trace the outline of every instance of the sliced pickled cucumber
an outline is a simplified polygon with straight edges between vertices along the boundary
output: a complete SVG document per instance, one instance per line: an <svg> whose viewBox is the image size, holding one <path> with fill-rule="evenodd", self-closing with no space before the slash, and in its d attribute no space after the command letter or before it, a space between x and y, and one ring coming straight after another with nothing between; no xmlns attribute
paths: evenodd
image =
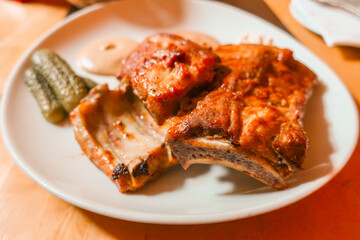
<svg viewBox="0 0 360 240"><path fill-rule="evenodd" d="M33 54L31 59L34 71L42 75L46 80L49 84L52 89L58 100L62 105L65 110L69 113L79 104L81 99L87 95L88 90L82 78L76 75L72 70L68 64L59 56L55 53L47 49L42 49L37 51Z"/></svg>
<svg viewBox="0 0 360 240"><path fill-rule="evenodd" d="M52 123L58 123L62 121L66 117L66 113L62 105L58 102L54 93L44 77L39 74L37 74L31 69L25 70L25 84L29 87L32 94L36 100L39 107L43 116L44 116L46 120Z"/></svg>

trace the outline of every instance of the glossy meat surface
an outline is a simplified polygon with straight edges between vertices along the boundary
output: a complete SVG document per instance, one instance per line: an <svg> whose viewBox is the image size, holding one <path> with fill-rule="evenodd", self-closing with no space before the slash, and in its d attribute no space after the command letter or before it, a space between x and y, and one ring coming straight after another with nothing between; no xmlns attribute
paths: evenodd
<svg viewBox="0 0 360 240"><path fill-rule="evenodd" d="M101 85L94 88L90 93L71 114L70 117L74 130L75 136L82 150L93 163L99 168L117 185L121 192L133 191L139 188L150 180L155 178L172 166L176 165L177 161L173 159L165 144L166 126L158 127L141 102L131 93L126 93L122 90L109 90L107 85Z"/></svg>
<svg viewBox="0 0 360 240"><path fill-rule="evenodd" d="M308 144L308 140L301 123L304 112L304 106L311 93L313 84L316 79L316 75L303 65L294 59L290 50L277 48L272 46L241 44L243 45L227 45L221 46L215 51L221 58L223 65L228 68L228 73L222 80L221 86L208 94L205 98L198 102L196 108L187 115L173 119L167 140L177 158L181 159L180 163L187 166L192 162L196 163L196 153L186 159L181 154L181 146L184 147L183 143L188 143L186 147L195 151L195 145L188 140L203 138L213 142L224 140L233 145L227 147L226 151L235 151L239 153L238 161L244 158L249 160L262 158L269 164L267 168L272 175L279 180L276 184L260 175L255 173L255 167L243 171L275 188L286 188L286 183L280 178L286 178L294 171L300 168L304 160ZM230 161L223 157L219 159L218 154L214 154L206 157L214 163L213 159L218 159L217 163L221 164L220 160ZM278 172L280 176L273 175L274 171Z"/></svg>
<svg viewBox="0 0 360 240"><path fill-rule="evenodd" d="M215 69L220 61L218 57L209 49L204 48L190 41L175 35L167 34L157 34L146 38L127 58L122 65L118 78L129 83L133 89L134 93L141 99L156 121L160 126L168 118L178 110L181 99L194 89L208 83L212 82L215 74Z"/></svg>

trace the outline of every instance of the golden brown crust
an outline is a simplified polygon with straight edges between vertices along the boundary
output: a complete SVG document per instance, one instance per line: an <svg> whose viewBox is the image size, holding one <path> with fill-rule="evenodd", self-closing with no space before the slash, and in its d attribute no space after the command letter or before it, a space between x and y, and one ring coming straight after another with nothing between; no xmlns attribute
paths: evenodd
<svg viewBox="0 0 360 240"><path fill-rule="evenodd" d="M225 137L231 137L236 135L241 130L241 113L243 106L242 98L225 89L219 89L209 93L205 98L197 103L197 106L190 114L183 117L176 117L171 120L171 126L168 138L177 138L181 136L185 136L189 138L195 136L217 135Z"/></svg>
<svg viewBox="0 0 360 240"><path fill-rule="evenodd" d="M222 64L231 69L231 71L223 81L222 87L230 90L244 97L244 100L247 105L255 105L262 103L276 107L281 110L283 107L291 120L300 120L303 116L305 103L311 94L316 75L304 65L294 59L291 51L287 49L281 49L271 46L244 44L238 45L222 45L214 52L221 57Z"/></svg>
<svg viewBox="0 0 360 240"><path fill-rule="evenodd" d="M135 93L144 103L155 119L158 124L161 124L177 110L181 99L189 93L193 89L212 81L215 74L214 70L217 66L220 60L210 49L203 48L195 43L172 34L158 34L147 38L128 56L122 65L118 78L130 83Z"/></svg>
<svg viewBox="0 0 360 240"><path fill-rule="evenodd" d="M214 136L219 138L226 139L242 151L251 152L269 161L277 171L281 173L283 177L287 177L290 173L299 168L304 160L308 142L306 134L303 130L301 120L304 113L304 106L311 93L313 84L316 79L316 75L303 65L294 59L290 50L278 48L271 46L241 44L243 45L227 45L221 46L214 52L220 56L223 65L229 69L229 73L222 80L222 85L216 90L210 93L202 100L198 102L196 108L186 116L173 118L167 141L173 143L196 137Z"/></svg>

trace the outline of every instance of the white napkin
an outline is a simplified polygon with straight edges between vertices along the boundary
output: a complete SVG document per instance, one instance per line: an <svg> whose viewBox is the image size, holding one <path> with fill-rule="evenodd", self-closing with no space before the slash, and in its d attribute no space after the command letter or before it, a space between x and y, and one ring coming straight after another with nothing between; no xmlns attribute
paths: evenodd
<svg viewBox="0 0 360 240"><path fill-rule="evenodd" d="M296 20L309 29L318 34L321 35L328 46L345 46L360 47L360 17L359 17L340 8L337 8L316 2L312 0L291 0L290 11Z"/></svg>

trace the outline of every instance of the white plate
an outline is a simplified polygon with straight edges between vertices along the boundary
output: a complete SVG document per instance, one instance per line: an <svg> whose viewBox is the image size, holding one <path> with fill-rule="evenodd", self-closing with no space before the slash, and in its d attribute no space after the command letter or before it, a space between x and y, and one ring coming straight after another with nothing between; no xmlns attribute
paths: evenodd
<svg viewBox="0 0 360 240"><path fill-rule="evenodd" d="M40 40L27 51L15 68L7 83L2 102L1 125L5 142L11 154L19 166L34 180L53 194L77 206L105 215L133 221L172 224L188 224L216 222L243 218L270 211L294 202L310 194L330 180L345 164L353 150L358 136L358 115L353 100L339 78L320 60L290 36L272 25L243 11L220 3L209 1L165 1L130 0L92 6L69 17ZM80 47L92 40L106 36L125 36L140 41L150 34L180 30L200 31L212 35L223 43L233 43L238 37L248 32L264 34L274 38L276 46L292 49L295 53L296 58L302 61L317 73L322 83L315 88L314 94L307 107L305 126L310 139L310 147L304 168L290 179L290 188L283 191L275 191L244 175L223 167L202 165L192 166L186 171L176 167L136 193L120 194L114 184L83 155L75 139L70 125L58 126L46 122L41 115L37 106L29 91L23 83L23 75L25 68L29 67L29 56L35 48L46 47L52 49L64 57L79 74L86 74L75 66L75 56ZM99 81L105 81L109 79L90 76Z"/></svg>
<svg viewBox="0 0 360 240"><path fill-rule="evenodd" d="M302 6L299 6L297 1L291 1L289 8L290 12L292 15L298 22L311 31L319 35L321 35L319 30L315 24L311 21L303 14L301 10Z"/></svg>

